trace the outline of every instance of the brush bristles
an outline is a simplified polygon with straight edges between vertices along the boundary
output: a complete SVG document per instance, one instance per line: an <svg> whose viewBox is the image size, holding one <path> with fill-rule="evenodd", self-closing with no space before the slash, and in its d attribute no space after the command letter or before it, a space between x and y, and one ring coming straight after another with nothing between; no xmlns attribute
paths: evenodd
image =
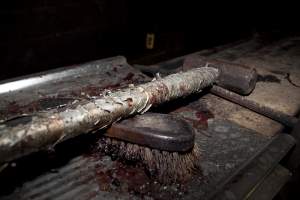
<svg viewBox="0 0 300 200"><path fill-rule="evenodd" d="M199 149L195 143L194 147L188 152L181 153L177 152L170 152L153 149L144 146L140 146L136 144L128 143L123 141L110 138L104 137L99 140L98 144L99 150L111 156L116 159L125 161L129 161L135 163L143 165L150 176L155 178L162 183L183 182L189 179L193 173L199 170L199 161L200 153Z"/></svg>

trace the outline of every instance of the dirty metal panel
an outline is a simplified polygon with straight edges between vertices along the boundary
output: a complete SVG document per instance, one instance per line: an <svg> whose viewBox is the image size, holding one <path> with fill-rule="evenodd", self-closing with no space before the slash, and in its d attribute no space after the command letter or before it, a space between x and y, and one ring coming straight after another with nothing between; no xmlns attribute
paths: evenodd
<svg viewBox="0 0 300 200"><path fill-rule="evenodd" d="M4 81L0 83L0 120L8 119L23 114L28 114L39 111L43 111L51 109L58 109L66 107L70 104L80 100L90 99L100 95L105 90L112 90L118 88L126 87L132 83L140 83L149 80L147 77L127 64L126 58L120 56L96 61L88 63L57 69L15 79Z"/></svg>

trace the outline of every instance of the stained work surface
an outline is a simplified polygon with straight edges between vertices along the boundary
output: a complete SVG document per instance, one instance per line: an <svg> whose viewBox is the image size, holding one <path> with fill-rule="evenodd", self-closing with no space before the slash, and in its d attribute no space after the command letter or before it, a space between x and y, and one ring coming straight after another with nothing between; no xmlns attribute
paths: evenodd
<svg viewBox="0 0 300 200"><path fill-rule="evenodd" d="M219 120L211 118L204 119L206 111L184 112L179 112L177 109L173 114L181 116L194 126L196 133L196 142L201 148L202 157L199 161L201 166L201 171L193 176L191 180L186 183L167 185L163 185L154 180L150 180L142 168L124 164L118 161L112 161L110 157L93 151L84 154L84 155L73 158L67 163L60 167L52 169L30 181L25 183L12 194L2 198L5 199L68 199L76 197L78 199L143 199L147 198L152 199L176 199L180 198L191 199L198 197L208 198L212 195L218 185L239 167L250 158L262 150L269 140L252 131L244 128L225 120Z"/></svg>

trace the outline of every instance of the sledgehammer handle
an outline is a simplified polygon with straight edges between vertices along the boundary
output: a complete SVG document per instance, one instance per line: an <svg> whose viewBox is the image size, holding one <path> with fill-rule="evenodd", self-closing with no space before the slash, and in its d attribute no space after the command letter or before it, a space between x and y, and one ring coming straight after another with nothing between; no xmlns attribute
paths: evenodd
<svg viewBox="0 0 300 200"><path fill-rule="evenodd" d="M63 111L51 111L44 113L38 113L32 116L24 116L23 123L12 123L12 121L6 122L0 124L0 163L6 162L37 151L51 147L60 142L79 135L104 128L121 119L132 115L145 113L152 105L158 105L171 100L199 92L203 89L213 84L216 80L219 74L219 70L211 67L204 67L190 70L186 72L172 74L163 78L160 78L147 83L116 91L87 102L80 102L75 108L68 108ZM11 124L18 124L13 126Z"/></svg>

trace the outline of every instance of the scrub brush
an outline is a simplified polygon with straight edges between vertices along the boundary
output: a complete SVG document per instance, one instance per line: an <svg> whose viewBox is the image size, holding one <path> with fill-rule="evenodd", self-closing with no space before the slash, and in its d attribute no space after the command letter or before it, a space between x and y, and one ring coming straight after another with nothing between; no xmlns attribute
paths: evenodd
<svg viewBox="0 0 300 200"><path fill-rule="evenodd" d="M97 146L100 151L111 156L112 158L132 163L137 163L143 166L150 177L156 178L159 182L164 183L184 182L190 178L192 174L196 172L200 169L199 165L200 151L198 147L195 143L195 134L193 128L184 120L174 116L166 114L150 113L146 113L146 114L133 117L112 125L98 142Z"/></svg>

